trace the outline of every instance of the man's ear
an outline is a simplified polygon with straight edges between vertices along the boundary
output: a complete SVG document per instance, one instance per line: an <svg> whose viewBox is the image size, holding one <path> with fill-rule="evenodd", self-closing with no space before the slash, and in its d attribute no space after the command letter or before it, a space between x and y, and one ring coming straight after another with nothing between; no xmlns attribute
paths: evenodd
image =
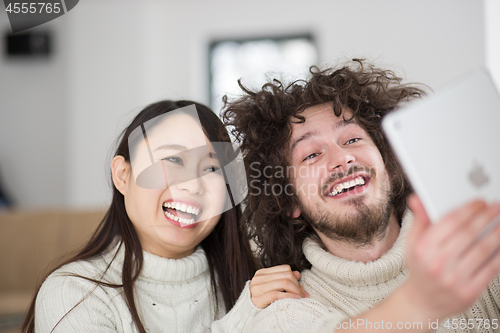
<svg viewBox="0 0 500 333"><path fill-rule="evenodd" d="M296 207L293 212L292 215L293 218L297 218L301 215L301 211L299 207Z"/></svg>
<svg viewBox="0 0 500 333"><path fill-rule="evenodd" d="M126 189L127 184L130 171L130 164L126 162L123 156L115 156L112 161L111 165L112 177L113 182L115 186L121 194L125 195Z"/></svg>

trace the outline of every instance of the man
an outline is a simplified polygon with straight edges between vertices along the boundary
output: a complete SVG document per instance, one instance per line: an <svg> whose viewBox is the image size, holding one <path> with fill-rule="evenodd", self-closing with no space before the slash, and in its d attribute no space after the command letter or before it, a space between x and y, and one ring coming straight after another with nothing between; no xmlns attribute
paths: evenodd
<svg viewBox="0 0 500 333"><path fill-rule="evenodd" d="M316 70L307 82L298 82L286 87L276 81L266 84L261 91L254 92L242 86L245 96L227 106L224 117L241 143L247 167L249 190L244 220L253 232L260 250L262 265L289 264L292 269L301 271L301 284L311 297L306 299L277 301L256 316L254 331L324 330L329 332L358 331L440 331L486 332L499 330L500 281L497 275L500 268L500 226L484 237L480 237L482 229L500 213L500 204L488 205L481 201L472 202L452 212L436 224L431 224L418 198L411 195L411 188L381 131L380 123L383 116L404 103L421 96L424 92L416 86L401 84L401 80L392 73L356 60L340 69Z"/></svg>

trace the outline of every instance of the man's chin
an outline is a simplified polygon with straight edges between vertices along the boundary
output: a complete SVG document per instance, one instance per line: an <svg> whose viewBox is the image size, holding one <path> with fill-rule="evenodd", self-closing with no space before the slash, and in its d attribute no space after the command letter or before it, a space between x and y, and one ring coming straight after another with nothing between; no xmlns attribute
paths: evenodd
<svg viewBox="0 0 500 333"><path fill-rule="evenodd" d="M384 233L387 227L391 210L390 204L382 205L375 204L370 206L365 204L365 197L352 198L342 206L340 204L330 208L328 212L314 216L307 212L304 214L315 230L319 231L332 240L344 241L350 243L360 244L360 245L369 243L375 238Z"/></svg>
<svg viewBox="0 0 500 333"><path fill-rule="evenodd" d="M359 213L360 207L365 207L369 206L367 198L364 194L363 196L358 196L349 198L339 199L338 200L334 199L330 200L328 210L334 214L354 214Z"/></svg>
<svg viewBox="0 0 500 333"><path fill-rule="evenodd" d="M353 205L360 204L367 200L369 198L368 193L365 192L361 193L354 193L354 192L351 194L346 196L345 194L341 194L340 196L332 196L334 197L327 196L325 201L339 205Z"/></svg>

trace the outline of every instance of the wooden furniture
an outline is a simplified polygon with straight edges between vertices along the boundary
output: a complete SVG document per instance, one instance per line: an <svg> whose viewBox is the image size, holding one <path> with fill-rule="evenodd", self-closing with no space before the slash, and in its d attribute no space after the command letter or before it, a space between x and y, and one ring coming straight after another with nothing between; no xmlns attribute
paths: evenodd
<svg viewBox="0 0 500 333"><path fill-rule="evenodd" d="M80 211L61 210L57 211L16 211L0 212L0 333L16 333L20 332L19 326L38 285L49 271L53 267L83 246L93 233L104 216L105 212L101 211Z"/></svg>

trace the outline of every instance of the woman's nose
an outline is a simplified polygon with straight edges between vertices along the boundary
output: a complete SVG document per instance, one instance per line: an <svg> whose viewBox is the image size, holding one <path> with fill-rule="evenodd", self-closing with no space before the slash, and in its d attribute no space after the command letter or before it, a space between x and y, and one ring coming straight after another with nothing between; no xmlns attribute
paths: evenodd
<svg viewBox="0 0 500 333"><path fill-rule="evenodd" d="M205 192L204 185L202 179L198 177L194 177L194 178L177 184L177 189L182 190L189 192L190 194L197 195L201 195Z"/></svg>

